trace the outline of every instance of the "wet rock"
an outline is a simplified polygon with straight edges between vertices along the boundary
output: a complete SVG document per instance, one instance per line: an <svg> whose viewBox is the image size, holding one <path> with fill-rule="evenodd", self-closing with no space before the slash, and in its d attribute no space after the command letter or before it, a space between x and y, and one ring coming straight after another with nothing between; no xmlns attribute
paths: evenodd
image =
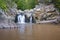
<svg viewBox="0 0 60 40"><path fill-rule="evenodd" d="M16 27L18 26L12 21L11 22L8 20L2 20L2 22L0 22L0 28L4 28L3 27L5 28Z"/></svg>

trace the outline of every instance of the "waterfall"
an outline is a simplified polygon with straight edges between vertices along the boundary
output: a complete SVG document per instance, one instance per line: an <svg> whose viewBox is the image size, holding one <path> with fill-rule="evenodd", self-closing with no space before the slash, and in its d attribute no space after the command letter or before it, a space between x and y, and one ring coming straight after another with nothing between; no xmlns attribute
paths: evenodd
<svg viewBox="0 0 60 40"><path fill-rule="evenodd" d="M30 18L30 23L32 23L32 15Z"/></svg>
<svg viewBox="0 0 60 40"><path fill-rule="evenodd" d="M19 15L18 18L18 23L20 23L24 24L25 22L25 16L23 15Z"/></svg>

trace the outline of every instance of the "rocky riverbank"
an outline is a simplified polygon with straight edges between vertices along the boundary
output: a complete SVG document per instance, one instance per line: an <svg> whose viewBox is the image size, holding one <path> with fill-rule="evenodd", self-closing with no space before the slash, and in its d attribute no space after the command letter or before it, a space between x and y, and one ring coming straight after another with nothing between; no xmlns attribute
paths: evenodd
<svg viewBox="0 0 60 40"><path fill-rule="evenodd" d="M58 10L56 9L58 8L55 8L54 4L46 4L38 3L40 4L36 5L34 9L29 9L31 10L28 9L23 11L19 10L18 12L22 12L28 16L28 17L31 16L32 13L32 15L36 21L37 22L41 22L42 20L44 24L44 20L46 23L47 21L50 22L54 22L58 20L56 19L60 20L60 19L58 19L60 16L60 14Z"/></svg>
<svg viewBox="0 0 60 40"><path fill-rule="evenodd" d="M0 28L7 27L17 27L17 26L14 22L15 16L17 14L19 14L19 12L22 12L28 16L28 17L31 16L32 13L32 15L36 21L37 24L38 22L42 23L40 22L44 23L45 22L46 23L51 21L52 23L53 21L59 23L60 21L60 14L56 8L55 8L53 4L48 4L50 5L41 4L41 2L38 6L37 4L34 9L30 9L30 10L27 9L23 11L21 10L15 10L16 13L12 15L14 15L14 16L10 16L8 12L7 16L8 15L7 17L6 14L5 15L3 11L2 13L0 9ZM57 19L56 20L56 21L53 20Z"/></svg>

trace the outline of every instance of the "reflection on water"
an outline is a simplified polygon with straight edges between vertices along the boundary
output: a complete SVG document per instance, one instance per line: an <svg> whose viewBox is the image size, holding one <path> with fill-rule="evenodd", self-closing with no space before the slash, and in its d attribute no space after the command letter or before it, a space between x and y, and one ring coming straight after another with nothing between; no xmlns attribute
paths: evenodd
<svg viewBox="0 0 60 40"><path fill-rule="evenodd" d="M32 32L32 24L31 23L27 23L23 24L18 23L17 25L18 25L20 33L23 34L26 30L29 31L27 34L31 34Z"/></svg>
<svg viewBox="0 0 60 40"><path fill-rule="evenodd" d="M23 34L25 31L25 24L21 24L19 23L16 25L18 25L20 33Z"/></svg>
<svg viewBox="0 0 60 40"><path fill-rule="evenodd" d="M48 24L17 24L18 26L18 28L12 29L0 29L0 40L60 40L60 25Z"/></svg>

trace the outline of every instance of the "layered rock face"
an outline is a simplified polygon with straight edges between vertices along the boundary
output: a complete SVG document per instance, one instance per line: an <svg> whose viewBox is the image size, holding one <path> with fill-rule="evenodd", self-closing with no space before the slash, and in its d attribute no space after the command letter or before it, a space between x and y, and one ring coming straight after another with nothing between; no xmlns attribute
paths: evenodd
<svg viewBox="0 0 60 40"><path fill-rule="evenodd" d="M38 19L40 21L46 21L58 19L59 15L59 13L57 9L55 8L53 4L46 5L44 4L40 4L36 6L35 11L35 15Z"/></svg>
<svg viewBox="0 0 60 40"><path fill-rule="evenodd" d="M1 21L0 24L0 28L6 28L13 27L17 27L16 24L12 21L4 19L5 20L0 20Z"/></svg>
<svg viewBox="0 0 60 40"><path fill-rule="evenodd" d="M7 27L5 28L12 27L17 27L15 23L4 14L4 11L0 10L0 28L4 28Z"/></svg>

